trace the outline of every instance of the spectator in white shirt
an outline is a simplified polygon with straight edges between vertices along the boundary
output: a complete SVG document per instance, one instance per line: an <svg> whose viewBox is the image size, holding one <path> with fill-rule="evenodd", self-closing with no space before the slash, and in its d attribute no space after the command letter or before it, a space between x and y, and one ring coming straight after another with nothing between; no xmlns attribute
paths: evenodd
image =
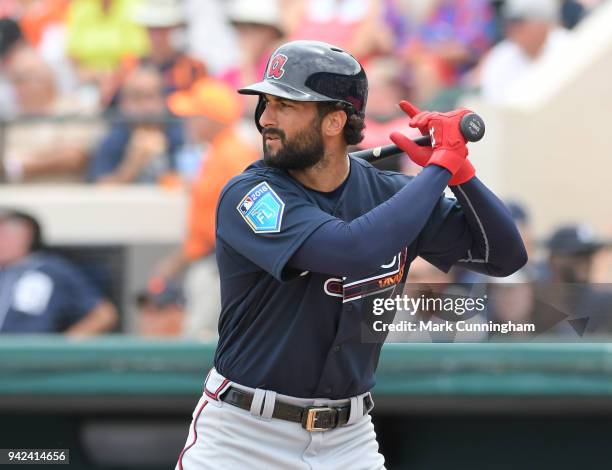
<svg viewBox="0 0 612 470"><path fill-rule="evenodd" d="M503 102L511 85L528 72L539 60L563 46L569 33L558 25L559 17L559 3L555 0L507 0L504 4L502 12L505 24L506 39L497 44L484 58L481 64L480 83L482 96L488 101L494 103L499 103Z"/></svg>

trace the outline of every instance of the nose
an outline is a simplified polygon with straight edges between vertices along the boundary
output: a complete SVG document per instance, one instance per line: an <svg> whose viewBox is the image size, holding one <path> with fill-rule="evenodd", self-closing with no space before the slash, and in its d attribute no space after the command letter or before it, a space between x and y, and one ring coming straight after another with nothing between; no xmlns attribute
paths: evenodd
<svg viewBox="0 0 612 470"><path fill-rule="evenodd" d="M277 127L276 123L277 125L275 113L272 105L271 107L269 103L264 106L264 108L259 118L259 123L262 128L271 127Z"/></svg>

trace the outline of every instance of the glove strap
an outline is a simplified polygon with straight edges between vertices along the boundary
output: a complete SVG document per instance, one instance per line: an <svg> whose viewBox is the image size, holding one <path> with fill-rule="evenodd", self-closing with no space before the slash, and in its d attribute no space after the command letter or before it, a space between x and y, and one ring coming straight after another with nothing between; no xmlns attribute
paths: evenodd
<svg viewBox="0 0 612 470"><path fill-rule="evenodd" d="M466 160L465 159L466 155L462 154L465 152L460 153L456 151L443 149L434 150L432 156L427 165L435 164L444 168L450 171L453 176L457 173Z"/></svg>
<svg viewBox="0 0 612 470"><path fill-rule="evenodd" d="M449 181L448 186L453 186L462 184L472 179L475 175L475 168L467 158L464 163L453 177Z"/></svg>

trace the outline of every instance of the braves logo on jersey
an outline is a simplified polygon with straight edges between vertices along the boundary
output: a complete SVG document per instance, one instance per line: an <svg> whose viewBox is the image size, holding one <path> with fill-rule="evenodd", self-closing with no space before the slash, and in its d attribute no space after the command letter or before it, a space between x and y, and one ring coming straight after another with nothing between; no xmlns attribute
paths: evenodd
<svg viewBox="0 0 612 470"><path fill-rule="evenodd" d="M268 78L279 79L283 76L285 72L284 65L287 61L288 57L282 54L277 54L271 61L267 71L266 77Z"/></svg>
<svg viewBox="0 0 612 470"><path fill-rule="evenodd" d="M345 303L360 299L384 292L394 290L396 286L402 282L404 275L407 256L407 249L403 248L389 263L382 265L379 271L363 279L354 280L347 278L329 278L324 285L324 290L327 295L337 297L341 297Z"/></svg>

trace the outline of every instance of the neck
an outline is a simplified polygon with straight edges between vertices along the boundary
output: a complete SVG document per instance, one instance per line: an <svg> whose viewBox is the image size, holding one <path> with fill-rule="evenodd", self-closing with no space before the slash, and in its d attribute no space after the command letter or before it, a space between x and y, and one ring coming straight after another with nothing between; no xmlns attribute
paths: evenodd
<svg viewBox="0 0 612 470"><path fill-rule="evenodd" d="M350 163L345 146L331 151L327 150L321 161L312 167L302 170L289 170L290 174L303 185L308 188L323 192L331 192L340 186L348 176L350 171Z"/></svg>
<svg viewBox="0 0 612 470"><path fill-rule="evenodd" d="M10 256L0 260L0 266L1 268L10 267L18 264L25 260L29 255L27 252L22 254L10 257Z"/></svg>

